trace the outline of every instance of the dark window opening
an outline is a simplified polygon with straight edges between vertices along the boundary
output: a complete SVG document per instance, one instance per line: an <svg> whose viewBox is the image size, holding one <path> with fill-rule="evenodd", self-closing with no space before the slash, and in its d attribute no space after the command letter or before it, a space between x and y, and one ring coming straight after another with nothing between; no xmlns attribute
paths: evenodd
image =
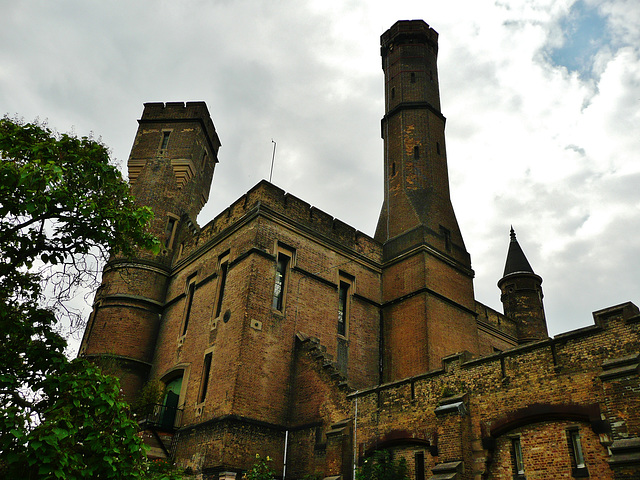
<svg viewBox="0 0 640 480"><path fill-rule="evenodd" d="M420 157L420 150L419 146L414 146L414 150L413 155L414 155L414 159L419 159Z"/></svg>
<svg viewBox="0 0 640 480"><path fill-rule="evenodd" d="M392 164L392 171L391 176L395 176L396 174L396 166L394 161Z"/></svg>
<svg viewBox="0 0 640 480"><path fill-rule="evenodd" d="M436 148L437 154L441 154L440 142L436 142Z"/></svg>
<svg viewBox="0 0 640 480"><path fill-rule="evenodd" d="M191 281L191 283L189 283L187 301L187 305L185 313L185 317L183 327L182 335L185 335L187 331L193 302L195 291L196 285L195 281Z"/></svg>
<svg viewBox="0 0 640 480"><path fill-rule="evenodd" d="M212 358L212 353L210 352L205 355L202 376L201 386L199 398L199 404L205 401L208 389L208 385L210 373Z"/></svg>
<svg viewBox="0 0 640 480"><path fill-rule="evenodd" d="M411 83L415 83L416 81L416 76L414 72L413 71L410 75L410 81Z"/></svg>
<svg viewBox="0 0 640 480"><path fill-rule="evenodd" d="M163 134L161 145L161 150L163 150L167 148L170 134L172 132L164 131Z"/></svg>
<svg viewBox="0 0 640 480"><path fill-rule="evenodd" d="M221 312L224 295L227 275L228 269L228 256L220 260L220 277L218 291L218 298L216 308L215 318L219 317Z"/></svg>
<svg viewBox="0 0 640 480"><path fill-rule="evenodd" d="M449 230L442 226L440 226L440 232L444 239L444 244L446 252L447 251L451 251L451 233Z"/></svg>
<svg viewBox="0 0 640 480"><path fill-rule="evenodd" d="M415 469L415 480L425 480L424 452L416 452L414 457Z"/></svg>
<svg viewBox="0 0 640 480"><path fill-rule="evenodd" d="M285 283L287 279L287 268L289 264L290 257L282 253L278 253L277 260L275 281L272 304L272 308L279 311L282 311L284 307L285 287Z"/></svg>
<svg viewBox="0 0 640 480"><path fill-rule="evenodd" d="M346 326L348 311L347 312L348 302L348 294L350 285L346 282L340 281L339 290L338 324L337 331L338 335L346 336Z"/></svg>
<svg viewBox="0 0 640 480"><path fill-rule="evenodd" d="M434 78L433 73L434 72L430 70L429 73L430 81L433 82Z"/></svg>
<svg viewBox="0 0 640 480"><path fill-rule="evenodd" d="M394 99L395 97L395 87L392 87L391 90L391 98Z"/></svg>
<svg viewBox="0 0 640 480"><path fill-rule="evenodd" d="M174 235L177 223L176 219L172 217L169 217L167 223L165 231L165 237L166 235L165 244L165 248L171 248L173 243Z"/></svg>

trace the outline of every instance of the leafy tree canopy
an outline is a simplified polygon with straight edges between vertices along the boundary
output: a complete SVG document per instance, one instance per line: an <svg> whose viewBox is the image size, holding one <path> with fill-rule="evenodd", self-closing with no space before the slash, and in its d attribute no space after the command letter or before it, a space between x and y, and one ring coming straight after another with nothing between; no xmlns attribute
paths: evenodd
<svg viewBox="0 0 640 480"><path fill-rule="evenodd" d="M135 422L130 418L126 404L120 400L117 380L102 374L99 369L80 359L69 361L64 354L66 342L56 329L58 317L66 311L61 307L74 289L96 281L95 268L88 272L87 255L104 259L110 252L127 256L139 248L158 249L158 241L145 229L152 215L150 209L136 206L127 184L110 161L106 147L90 138L54 133L44 125L23 122L5 117L0 120L0 478L141 478L146 470L146 460Z"/></svg>

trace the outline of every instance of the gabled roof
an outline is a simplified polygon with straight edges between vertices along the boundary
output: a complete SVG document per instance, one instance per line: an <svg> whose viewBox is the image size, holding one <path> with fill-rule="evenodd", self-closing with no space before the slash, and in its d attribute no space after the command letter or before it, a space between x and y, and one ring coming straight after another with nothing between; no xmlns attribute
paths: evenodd
<svg viewBox="0 0 640 480"><path fill-rule="evenodd" d="M513 273L520 272L534 273L534 272L516 238L516 234L512 226L511 228L510 235L511 240L509 245L505 267L503 277Z"/></svg>

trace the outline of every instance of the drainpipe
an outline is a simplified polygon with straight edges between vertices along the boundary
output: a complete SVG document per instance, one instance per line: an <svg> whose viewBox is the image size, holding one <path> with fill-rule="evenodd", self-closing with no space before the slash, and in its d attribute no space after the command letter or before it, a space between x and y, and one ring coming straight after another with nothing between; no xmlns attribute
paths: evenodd
<svg viewBox="0 0 640 480"><path fill-rule="evenodd" d="M356 480L356 475L357 453L357 427L358 405L358 397L356 395L355 402L354 424L353 447L353 473L352 480ZM354 392L357 395L358 391Z"/></svg>
<svg viewBox="0 0 640 480"><path fill-rule="evenodd" d="M286 475L287 457L287 452L288 440L289 430L286 430L285 437L284 451L283 470L283 475L282 479L285 480Z"/></svg>

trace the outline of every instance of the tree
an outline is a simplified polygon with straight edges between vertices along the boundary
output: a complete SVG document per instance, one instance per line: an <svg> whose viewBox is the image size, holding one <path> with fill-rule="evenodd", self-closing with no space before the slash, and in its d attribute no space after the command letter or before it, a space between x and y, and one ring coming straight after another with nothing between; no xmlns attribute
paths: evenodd
<svg viewBox="0 0 640 480"><path fill-rule="evenodd" d="M96 282L96 268L89 268L86 258L103 259L110 254L130 255L138 248L158 249L158 241L146 229L152 214L149 208L137 206L117 168L110 163L108 151L104 145L89 138L54 133L44 125L23 122L4 117L0 122L0 478L140 478L146 470L145 456L135 423L128 414L128 407L119 397L119 385L116 379L102 374L98 368L81 359L69 361L64 353L66 341L57 331L59 316L71 313L65 305L75 289Z"/></svg>
<svg viewBox="0 0 640 480"><path fill-rule="evenodd" d="M408 468L406 460L403 456L397 462L394 458L392 454L389 450L380 450L373 453L369 458L365 459L364 464L356 471L356 480L408 480Z"/></svg>

